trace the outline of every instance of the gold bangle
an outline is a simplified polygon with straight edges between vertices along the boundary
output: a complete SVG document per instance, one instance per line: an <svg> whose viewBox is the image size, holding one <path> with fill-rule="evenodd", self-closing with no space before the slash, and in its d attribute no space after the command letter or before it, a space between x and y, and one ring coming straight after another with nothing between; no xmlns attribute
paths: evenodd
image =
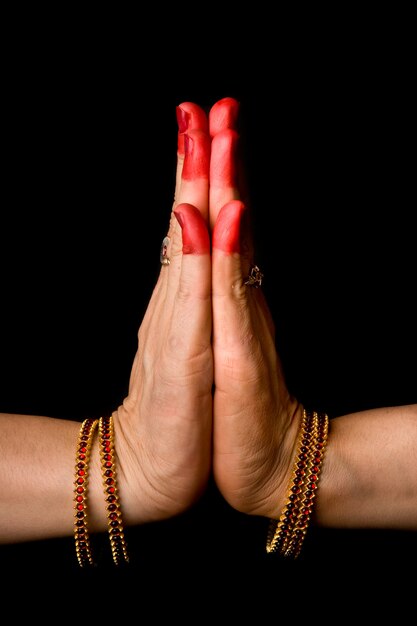
<svg viewBox="0 0 417 626"><path fill-rule="evenodd" d="M317 421L317 425L309 453L309 458L308 469L300 502L298 512L296 523L290 544L287 548L285 555L295 558L299 555L307 532L308 526L310 522L317 491L318 483L323 461L325 448L327 442L329 423L329 417L325 414L319 414L315 413L314 417Z"/></svg>
<svg viewBox="0 0 417 626"><path fill-rule="evenodd" d="M116 473L116 454L114 444L114 436L113 419L111 415L110 417L101 417L99 421L99 440L102 474L105 497L108 522L108 530L113 560L116 565L129 562L127 550L127 545L124 534L122 516L117 486Z"/></svg>
<svg viewBox="0 0 417 626"><path fill-rule="evenodd" d="M268 553L278 551L283 555L289 542L295 523L300 494L306 471L308 458L308 449L310 444L311 432L311 415L304 410L297 443L297 449L296 458L288 488L288 491L285 505L278 520L271 519L269 524L266 549Z"/></svg>
<svg viewBox="0 0 417 626"><path fill-rule="evenodd" d="M299 554L304 540L311 517L328 435L329 419L327 415L304 410L298 438L296 458L288 488L285 506L278 520L270 520L267 537L266 550L269 553L278 551L281 556L296 558Z"/></svg>
<svg viewBox="0 0 417 626"><path fill-rule="evenodd" d="M75 519L74 524L74 532L76 555L80 566L93 565L93 561L88 530L87 513L87 506L88 468L95 430L98 423L97 419L88 418L84 420L81 426L77 443L75 469L74 496Z"/></svg>

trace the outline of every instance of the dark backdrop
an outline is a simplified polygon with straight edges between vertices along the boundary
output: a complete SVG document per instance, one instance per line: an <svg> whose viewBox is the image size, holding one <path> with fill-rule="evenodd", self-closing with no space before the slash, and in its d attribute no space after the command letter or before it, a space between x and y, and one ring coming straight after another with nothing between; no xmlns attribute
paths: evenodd
<svg viewBox="0 0 417 626"><path fill-rule="evenodd" d="M176 134L175 105L189 99L207 107L228 94L240 99L242 142L251 192L258 261L265 273L264 287L277 323L277 341L291 390L307 405L327 411L331 417L368 408L416 402L415 253L415 170L411 156L415 151L415 103L405 42L393 52L391 48L317 46L287 50L283 58L273 45L263 67L256 60L240 63L238 55L224 67L204 68L206 79L197 81L184 62L186 47L171 66L151 67L124 47L78 53L76 47L45 46L40 40L30 49L13 48L13 64L6 63L3 98L3 174L0 242L1 314L0 337L0 410L79 420L108 413L125 397L139 326L159 270L158 249L167 227L174 188ZM141 610L156 594L159 600L151 605L156 617L167 607L175 614L192 619L191 596L206 613L222 599L231 615L248 610L281 612L283 599L294 608L329 596L353 616L361 599L371 614L382 606L399 610L411 606L409 570L417 555L415 532L310 529L302 554L296 563L284 563L264 553L267 520L246 517L232 510L212 485L194 509L171 521L127 530L133 565L118 574L108 560L107 537L97 537L97 550L102 552L102 567L88 576L78 571L72 537L0 548L3 577L25 591L57 583L61 590L99 587L105 593L109 587Z"/></svg>

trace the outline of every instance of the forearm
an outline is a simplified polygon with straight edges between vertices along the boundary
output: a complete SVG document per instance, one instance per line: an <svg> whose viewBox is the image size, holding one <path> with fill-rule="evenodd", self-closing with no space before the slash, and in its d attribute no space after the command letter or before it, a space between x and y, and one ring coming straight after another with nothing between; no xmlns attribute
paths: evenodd
<svg viewBox="0 0 417 626"><path fill-rule="evenodd" d="M35 416L0 414L0 471L3 487L0 493L0 543L40 539L57 536L72 535L74 524L74 499L75 455L80 423L66 420ZM104 530L106 526L106 519L97 440L95 441L89 466L88 511L89 529L93 531Z"/></svg>
<svg viewBox="0 0 417 626"><path fill-rule="evenodd" d="M417 405L376 409L343 416L331 420L329 438L317 497L316 520L318 524L325 526L350 528L361 527L409 529L417 529Z"/></svg>

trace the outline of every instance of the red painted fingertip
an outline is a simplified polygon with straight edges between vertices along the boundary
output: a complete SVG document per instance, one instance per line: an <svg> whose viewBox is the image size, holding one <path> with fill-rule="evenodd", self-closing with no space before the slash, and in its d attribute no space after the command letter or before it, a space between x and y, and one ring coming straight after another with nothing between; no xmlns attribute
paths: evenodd
<svg viewBox="0 0 417 626"><path fill-rule="evenodd" d="M211 145L209 136L206 132L199 130L193 130L184 134L184 152L185 158L182 173L182 179L190 181L203 178L208 179L210 167L210 151Z"/></svg>
<svg viewBox="0 0 417 626"><path fill-rule="evenodd" d="M183 254L206 254L210 252L210 239L207 226L201 214L197 208L190 204L183 203L177 206L174 213L182 229Z"/></svg>
<svg viewBox="0 0 417 626"><path fill-rule="evenodd" d="M241 230L242 220L245 210L245 206L240 200L233 200L224 205L220 211L214 226L212 238L212 246L230 254L236 252L241 253Z"/></svg>
<svg viewBox="0 0 417 626"><path fill-rule="evenodd" d="M211 109L209 115L209 121L210 135L213 137L224 129L235 129L239 112L240 104L236 99L230 97L226 97L215 103Z"/></svg>
<svg viewBox="0 0 417 626"><path fill-rule="evenodd" d="M184 133L187 129L189 124L190 118L190 114L179 106L176 109L176 113L178 128L178 155L184 155Z"/></svg>
<svg viewBox="0 0 417 626"><path fill-rule="evenodd" d="M188 112L180 106L176 106L176 114L178 126L178 129L179 133L183 133L187 131L189 125L190 117L190 113Z"/></svg>
<svg viewBox="0 0 417 626"><path fill-rule="evenodd" d="M225 129L216 135L212 140L210 170L210 183L215 186L228 187L237 187L237 173L238 169L237 162L237 149L239 137L238 133L234 130L230 129Z"/></svg>
<svg viewBox="0 0 417 626"><path fill-rule="evenodd" d="M178 153L183 156L185 151L184 140L184 133L193 130L200 130L208 132L208 121L207 116L203 109L196 104L189 102L185 102L176 107L176 113L178 128Z"/></svg>
<svg viewBox="0 0 417 626"><path fill-rule="evenodd" d="M191 102L182 102L177 108L177 119L180 132L185 132L188 130L200 130L208 132L208 119L204 110L196 104Z"/></svg>

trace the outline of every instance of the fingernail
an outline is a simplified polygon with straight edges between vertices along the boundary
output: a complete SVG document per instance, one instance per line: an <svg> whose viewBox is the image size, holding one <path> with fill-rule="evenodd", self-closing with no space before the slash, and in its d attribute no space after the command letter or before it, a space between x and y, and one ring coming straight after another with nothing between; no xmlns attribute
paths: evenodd
<svg viewBox="0 0 417 626"><path fill-rule="evenodd" d="M181 133L185 133L188 128L190 119L190 114L179 106L177 106L176 109L176 114L179 132Z"/></svg>

